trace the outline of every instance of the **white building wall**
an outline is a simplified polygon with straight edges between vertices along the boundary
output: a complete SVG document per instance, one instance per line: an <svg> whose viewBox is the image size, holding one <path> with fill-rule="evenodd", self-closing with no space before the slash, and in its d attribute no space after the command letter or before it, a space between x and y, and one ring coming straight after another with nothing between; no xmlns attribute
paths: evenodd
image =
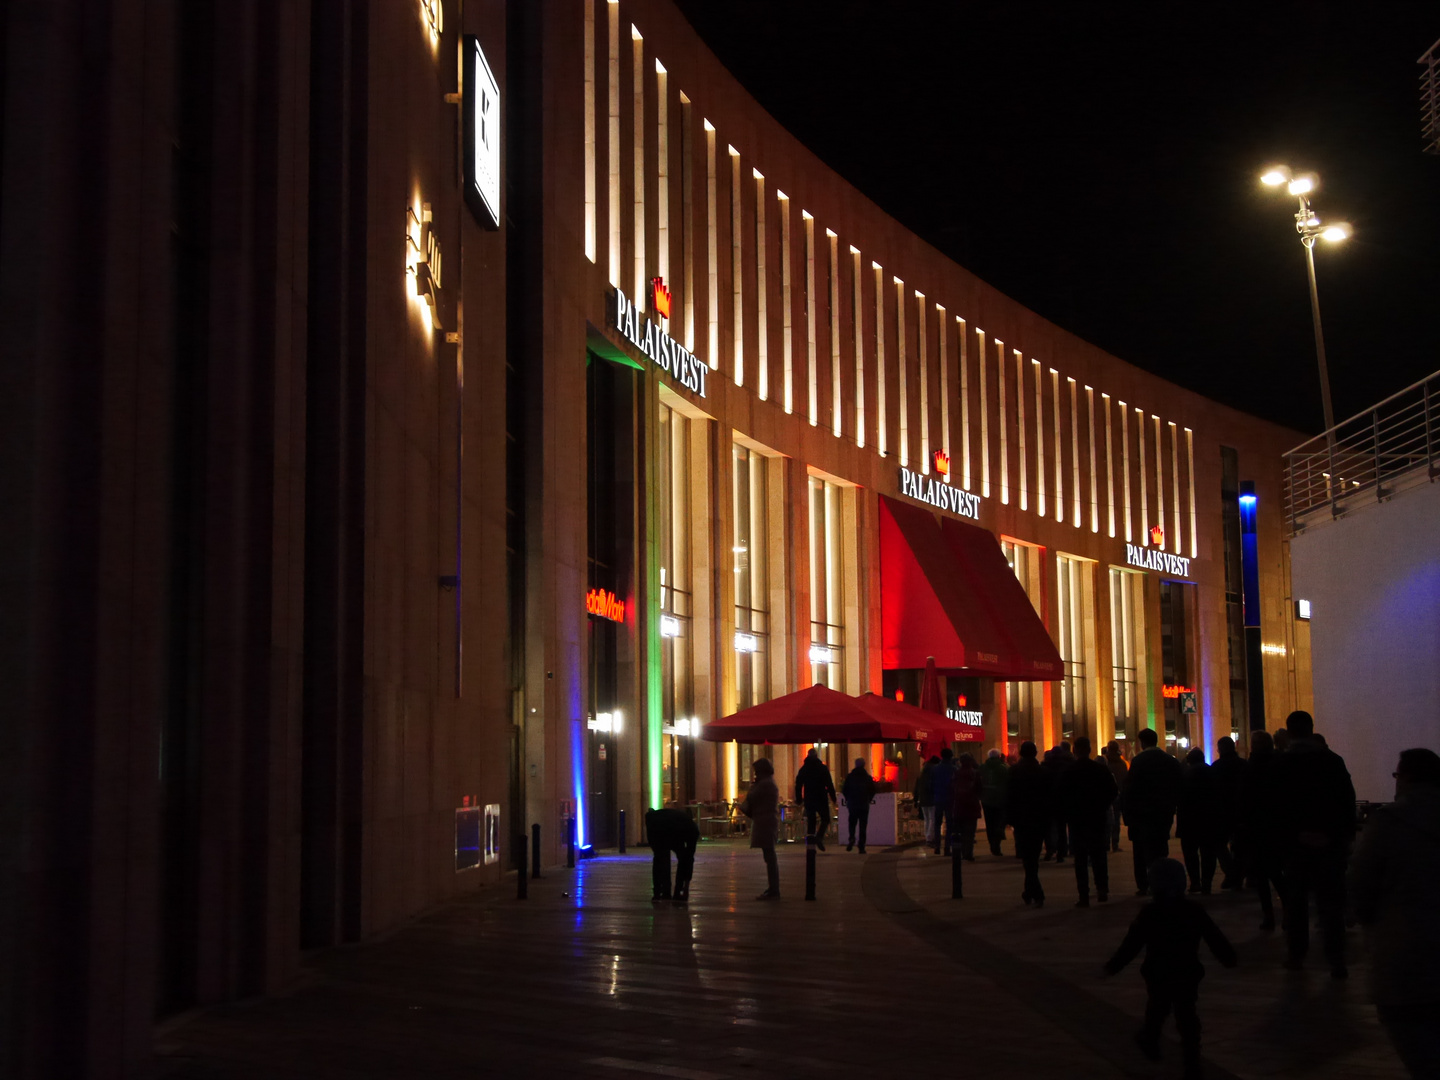
<svg viewBox="0 0 1440 1080"><path fill-rule="evenodd" d="M1400 493L1384 504L1354 510L1342 519L1306 530L1291 541L1294 596L1312 601L1311 638L1316 728L1348 763L1359 799L1387 801L1393 798L1393 773L1400 750L1422 746L1440 751L1440 484L1432 483Z"/></svg>

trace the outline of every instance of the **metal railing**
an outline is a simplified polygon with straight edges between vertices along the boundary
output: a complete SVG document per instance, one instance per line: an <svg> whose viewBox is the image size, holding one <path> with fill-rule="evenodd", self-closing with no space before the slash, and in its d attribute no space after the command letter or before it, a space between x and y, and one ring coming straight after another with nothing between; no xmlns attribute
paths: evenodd
<svg viewBox="0 0 1440 1080"><path fill-rule="evenodd" d="M1333 519L1360 506L1383 501L1400 490L1440 479L1440 371L1285 453L1285 471L1287 534L1292 537L1307 527Z"/></svg>
<svg viewBox="0 0 1440 1080"><path fill-rule="evenodd" d="M1417 62L1424 67L1419 78L1421 122L1423 145L1423 153L1440 154L1440 41L1436 41Z"/></svg>

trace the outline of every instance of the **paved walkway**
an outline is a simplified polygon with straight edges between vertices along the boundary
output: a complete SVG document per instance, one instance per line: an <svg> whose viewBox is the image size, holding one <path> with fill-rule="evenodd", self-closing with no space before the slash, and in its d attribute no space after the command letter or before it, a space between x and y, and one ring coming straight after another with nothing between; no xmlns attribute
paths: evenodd
<svg viewBox="0 0 1440 1080"><path fill-rule="evenodd" d="M496 889L459 900L376 942L321 953L309 964L305 983L288 995L207 1011L161 1033L157 1075L165 1080L538 1077L650 1078L809 1077L1158 1077L1179 1075L1179 1045L1170 1040L1162 1065L1146 1062L1130 1043L1144 1004L1137 962L1112 980L1097 974L1142 901L1131 896L1129 850L1111 858L1116 900L1076 911L1073 868L1041 865L1048 903L1040 912L1019 904L1020 864L983 854L966 866L965 900L950 901L950 863L910 848L849 855L834 843L818 859L819 898L803 902L803 850L782 849L783 901L755 903L765 875L758 855L735 843L702 844L689 907L651 907L649 852L593 859L576 870L548 869L523 903ZM1260 933L1254 894L1207 897L1207 906L1241 953L1241 967L1230 972L1209 961L1200 1001L1208 1076L1366 1080L1404 1076L1369 1006L1363 936L1351 933L1351 980L1333 983L1317 955L1309 972L1284 973L1280 936Z"/></svg>

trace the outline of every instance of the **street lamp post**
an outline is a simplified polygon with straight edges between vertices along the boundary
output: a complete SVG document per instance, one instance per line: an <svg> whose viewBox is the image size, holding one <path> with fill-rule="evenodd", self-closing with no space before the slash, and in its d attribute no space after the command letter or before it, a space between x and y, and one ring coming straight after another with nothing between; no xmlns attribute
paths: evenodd
<svg viewBox="0 0 1440 1080"><path fill-rule="evenodd" d="M1298 199L1298 209L1295 215L1297 233L1305 250L1308 281L1325 428L1333 452L1333 430L1335 426L1319 305L1313 249L1316 240L1322 238L1332 242L1344 240L1352 234L1350 226L1343 222L1324 224L1312 209L1309 196L1319 182L1313 174L1294 175L1287 166L1274 166L1261 175L1262 183L1274 187L1284 184L1288 192Z"/></svg>

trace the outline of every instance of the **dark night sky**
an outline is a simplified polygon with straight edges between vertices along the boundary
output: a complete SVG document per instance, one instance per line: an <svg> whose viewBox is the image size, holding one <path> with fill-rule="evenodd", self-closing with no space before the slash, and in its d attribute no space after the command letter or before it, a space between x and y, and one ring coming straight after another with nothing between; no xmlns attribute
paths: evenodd
<svg viewBox="0 0 1440 1080"><path fill-rule="evenodd" d="M1357 235L1345 244L1316 247L1319 288L1336 415L1341 420L1440 368L1440 157L1421 154L1417 59L1440 35L1440 4L1426 3L1121 4L1014 0L940 3L846 0L679 0L679 6L725 65L777 120L880 206L973 272L1030 308L1115 355L1213 398L1308 432L1322 427L1304 259L1293 225L1294 199L1258 185L1260 167L1278 160L1321 175L1313 206L1325 220L1350 220Z"/></svg>

